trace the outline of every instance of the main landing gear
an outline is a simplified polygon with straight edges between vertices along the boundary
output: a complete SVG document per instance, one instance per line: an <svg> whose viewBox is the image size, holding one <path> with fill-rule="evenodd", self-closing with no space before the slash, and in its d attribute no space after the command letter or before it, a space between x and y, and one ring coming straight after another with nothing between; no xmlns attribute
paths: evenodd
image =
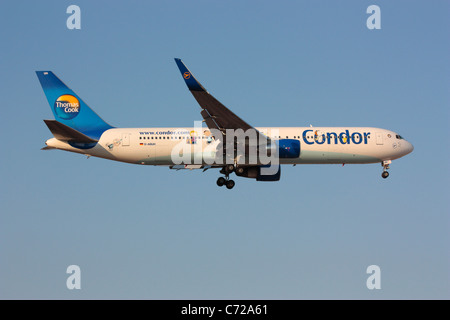
<svg viewBox="0 0 450 320"><path fill-rule="evenodd" d="M222 169L220 172L223 174L225 174L225 177L219 177L217 181L217 185L220 187L224 186L224 185L228 188L226 189L231 189L235 186L235 182L234 181L229 179L229 175L235 170L235 166L233 164L229 164L222 168Z"/></svg>
<svg viewBox="0 0 450 320"><path fill-rule="evenodd" d="M382 161L381 165L383 166L383 170L382 175L381 173L382 178L386 179L389 176L389 172L387 171L389 168L390 163L391 165L391 160L385 160L387 161Z"/></svg>

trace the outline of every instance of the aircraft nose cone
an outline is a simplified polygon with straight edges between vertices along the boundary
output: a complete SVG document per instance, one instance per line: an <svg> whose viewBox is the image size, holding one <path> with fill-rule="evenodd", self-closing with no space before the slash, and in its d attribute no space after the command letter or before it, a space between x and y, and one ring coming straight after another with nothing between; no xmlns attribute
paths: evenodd
<svg viewBox="0 0 450 320"><path fill-rule="evenodd" d="M405 148L406 154L407 154L411 153L414 149L414 147L410 142L406 142L406 144Z"/></svg>

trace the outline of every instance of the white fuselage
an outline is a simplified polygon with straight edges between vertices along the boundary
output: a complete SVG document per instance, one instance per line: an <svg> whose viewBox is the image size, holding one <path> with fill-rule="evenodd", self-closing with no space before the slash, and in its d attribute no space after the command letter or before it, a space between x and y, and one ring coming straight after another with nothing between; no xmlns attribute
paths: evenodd
<svg viewBox="0 0 450 320"><path fill-rule="evenodd" d="M277 128L255 128L273 140L288 139L299 140L301 148L300 156L296 158L279 159L280 164L325 164L348 163L373 163L397 159L411 152L414 148L411 144L393 131L383 129L367 127L281 127ZM81 149L73 147L69 144L54 138L47 140L46 144L50 147L102 158L124 162L137 164L171 166L178 164L173 162L172 151L181 146L193 153L204 153L208 146L212 146L215 142L207 128L113 128L104 132L95 146L88 149Z"/></svg>

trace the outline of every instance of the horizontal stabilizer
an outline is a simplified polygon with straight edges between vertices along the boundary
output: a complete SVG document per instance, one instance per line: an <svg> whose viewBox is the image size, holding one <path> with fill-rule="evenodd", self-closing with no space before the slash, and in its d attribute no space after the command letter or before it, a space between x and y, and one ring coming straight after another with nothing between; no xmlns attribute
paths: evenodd
<svg viewBox="0 0 450 320"><path fill-rule="evenodd" d="M76 130L55 120L44 120L44 121L56 139L63 141L69 142L86 143L95 143L99 140L95 140Z"/></svg>
<svg viewBox="0 0 450 320"><path fill-rule="evenodd" d="M52 150L56 149L56 148L48 146L44 146L46 147L41 148L41 150Z"/></svg>

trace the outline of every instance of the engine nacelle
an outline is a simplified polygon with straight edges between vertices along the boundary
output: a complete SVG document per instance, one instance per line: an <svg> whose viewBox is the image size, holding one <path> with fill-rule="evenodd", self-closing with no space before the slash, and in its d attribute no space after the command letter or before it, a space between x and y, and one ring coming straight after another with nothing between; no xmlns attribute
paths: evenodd
<svg viewBox="0 0 450 320"><path fill-rule="evenodd" d="M264 169L269 168L269 164L264 166L257 166L247 167L243 168L244 170L242 174L238 174L238 171L236 171L236 175L243 177L245 177L255 179L258 181L278 181L280 180L281 172L281 168L279 164L276 173L269 175L265 174L261 174L261 171L264 167Z"/></svg>
<svg viewBox="0 0 450 320"><path fill-rule="evenodd" d="M280 139L278 142L279 154L279 158L299 158L300 156L300 142L299 140L291 139Z"/></svg>

